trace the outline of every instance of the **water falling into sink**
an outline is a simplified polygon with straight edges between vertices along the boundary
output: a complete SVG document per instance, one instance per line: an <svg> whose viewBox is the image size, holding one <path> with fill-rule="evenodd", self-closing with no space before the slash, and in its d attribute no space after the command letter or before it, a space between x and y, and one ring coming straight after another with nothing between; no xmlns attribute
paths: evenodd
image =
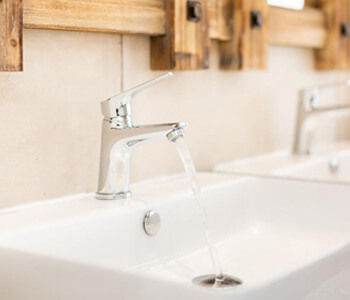
<svg viewBox="0 0 350 300"><path fill-rule="evenodd" d="M206 241L212 262L215 274L213 275L206 275L195 278L193 281L196 284L203 286L218 288L223 287L227 287L239 285L243 282L237 278L223 274L222 268L220 262L215 244L212 237L207 221L207 217L206 212L203 206L201 198L201 191L199 183L197 178L196 171L193 161L188 148L186 144L183 136L180 136L174 140L177 147L178 152L182 161L186 172L191 182L192 188L195 198L200 217L202 224L203 229L205 233Z"/></svg>

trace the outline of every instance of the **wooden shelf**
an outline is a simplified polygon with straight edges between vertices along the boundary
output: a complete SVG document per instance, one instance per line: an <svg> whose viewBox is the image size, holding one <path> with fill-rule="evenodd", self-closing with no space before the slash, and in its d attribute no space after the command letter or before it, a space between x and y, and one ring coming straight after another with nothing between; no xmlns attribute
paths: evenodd
<svg viewBox="0 0 350 300"><path fill-rule="evenodd" d="M250 69L262 69L266 68L267 44L311 48L316 50L316 68L324 70L350 68L350 55L347 50L350 40L350 11L348 5L349 0L307 0L308 7L301 11L296 11L267 6L266 0L192 0L201 6L201 18L194 22L188 19L187 0L0 0L0 71L19 71L23 69L22 56L22 28L27 28L97 32L110 32L124 34L139 34L152 36L152 69L192 70L208 68L209 56L209 38L219 40L220 48L220 64L223 69L235 70ZM256 28L252 28L252 11L258 12L261 24ZM340 26L345 26L349 33L345 35L340 33Z"/></svg>
<svg viewBox="0 0 350 300"><path fill-rule="evenodd" d="M207 7L207 0L198 0L194 2L198 7L200 17L195 20L189 20L188 11L188 2L183 0L167 0L166 7L166 35L151 38L151 68L154 70L192 70L207 69L209 66L209 39L208 28L209 30Z"/></svg>
<svg viewBox="0 0 350 300"><path fill-rule="evenodd" d="M324 47L327 35L326 24L326 17L322 10L314 8L308 7L301 11L297 11L273 7L269 8L268 40L270 44L288 46L312 48L319 49Z"/></svg>
<svg viewBox="0 0 350 300"><path fill-rule="evenodd" d="M22 22L22 0L2 0L0 3L0 71L23 71L22 52L22 37L23 33Z"/></svg>
<svg viewBox="0 0 350 300"><path fill-rule="evenodd" d="M208 3L209 27L209 35L211 39L214 39L227 41L232 38L233 28L233 0L209 0Z"/></svg>
<svg viewBox="0 0 350 300"><path fill-rule="evenodd" d="M23 19L25 28L68 30L95 32L110 32L130 34L137 34L158 35L165 34L165 9L163 0L136 0L130 1L112 0L23 0Z"/></svg>

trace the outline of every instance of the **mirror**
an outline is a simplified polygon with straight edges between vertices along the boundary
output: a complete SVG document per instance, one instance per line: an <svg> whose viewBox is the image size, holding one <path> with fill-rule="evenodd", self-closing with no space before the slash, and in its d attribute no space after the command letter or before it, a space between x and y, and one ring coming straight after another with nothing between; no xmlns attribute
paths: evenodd
<svg viewBox="0 0 350 300"><path fill-rule="evenodd" d="M304 6L304 0L268 0L268 4L272 6L282 7L285 8L298 10L302 10Z"/></svg>

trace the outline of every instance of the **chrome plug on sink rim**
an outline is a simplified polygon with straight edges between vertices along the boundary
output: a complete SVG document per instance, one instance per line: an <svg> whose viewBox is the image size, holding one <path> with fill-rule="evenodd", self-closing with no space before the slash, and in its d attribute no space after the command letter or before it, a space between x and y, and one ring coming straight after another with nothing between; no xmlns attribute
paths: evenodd
<svg viewBox="0 0 350 300"><path fill-rule="evenodd" d="M331 173L336 173L338 171L339 167L339 159L336 157L332 157L329 161L329 169Z"/></svg>
<svg viewBox="0 0 350 300"><path fill-rule="evenodd" d="M143 227L147 235L151 236L155 236L159 231L160 229L160 217L159 213L153 210L151 210L146 213L146 214L143 221Z"/></svg>

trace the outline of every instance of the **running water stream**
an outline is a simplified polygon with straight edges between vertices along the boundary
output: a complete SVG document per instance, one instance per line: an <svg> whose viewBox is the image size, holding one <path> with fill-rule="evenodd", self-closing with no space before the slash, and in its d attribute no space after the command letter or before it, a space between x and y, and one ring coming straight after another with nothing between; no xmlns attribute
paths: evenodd
<svg viewBox="0 0 350 300"><path fill-rule="evenodd" d="M207 222L208 218L201 199L201 190L198 181L195 167L188 148L183 137L179 137L174 141L175 143L179 154L183 163L186 172L191 182L192 188L200 216L203 228L205 233L206 241L212 262L215 274L215 281L213 284L214 287L219 283L223 281L224 277L218 255L216 247L214 242Z"/></svg>

